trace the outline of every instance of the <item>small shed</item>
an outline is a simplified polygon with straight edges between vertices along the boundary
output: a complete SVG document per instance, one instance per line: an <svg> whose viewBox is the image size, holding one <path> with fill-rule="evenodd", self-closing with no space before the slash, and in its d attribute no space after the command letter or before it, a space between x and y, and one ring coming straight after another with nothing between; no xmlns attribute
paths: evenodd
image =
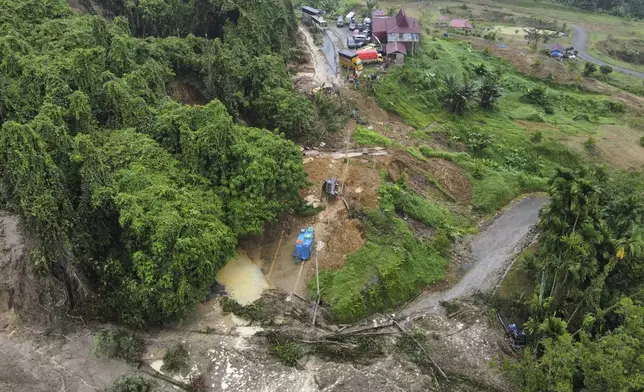
<svg viewBox="0 0 644 392"><path fill-rule="evenodd" d="M394 62L394 64L398 65L402 65L404 62L404 58L407 53L406 47L403 43L399 42L392 42L385 45L385 51L390 60Z"/></svg>
<svg viewBox="0 0 644 392"><path fill-rule="evenodd" d="M464 31L469 31L473 29L473 26L465 19L455 19L451 20L450 25L449 25L451 28L460 29Z"/></svg>
<svg viewBox="0 0 644 392"><path fill-rule="evenodd" d="M387 55L388 55L396 53L407 54L407 50L405 45L403 43L399 42L392 42L385 45L385 51Z"/></svg>

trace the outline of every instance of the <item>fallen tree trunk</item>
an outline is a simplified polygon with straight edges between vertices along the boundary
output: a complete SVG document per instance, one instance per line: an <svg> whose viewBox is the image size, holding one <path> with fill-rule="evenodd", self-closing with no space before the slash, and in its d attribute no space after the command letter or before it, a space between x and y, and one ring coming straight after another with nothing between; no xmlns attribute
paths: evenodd
<svg viewBox="0 0 644 392"><path fill-rule="evenodd" d="M154 369L146 363L140 362L139 366L139 370L155 378L159 379L177 387L183 390L188 392L192 392L193 390L190 384L188 384L178 381L173 378L159 372Z"/></svg>
<svg viewBox="0 0 644 392"><path fill-rule="evenodd" d="M412 341L416 344L432 363L441 376L447 381L449 381L449 380L447 376L440 367L437 363L429 354L422 345L401 326L397 321L393 320L392 320L395 325L403 334L412 339Z"/></svg>

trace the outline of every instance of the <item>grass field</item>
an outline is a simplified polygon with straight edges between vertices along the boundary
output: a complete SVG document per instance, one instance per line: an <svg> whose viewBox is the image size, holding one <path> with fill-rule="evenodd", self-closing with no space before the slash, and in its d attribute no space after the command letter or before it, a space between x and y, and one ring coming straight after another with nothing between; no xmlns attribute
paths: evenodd
<svg viewBox="0 0 644 392"><path fill-rule="evenodd" d="M594 44L611 36L620 39L642 39L644 35L644 21L628 20L604 14L596 13L552 3L528 0L481 0L476 2L444 1L432 2L429 7L417 2L405 2L385 1L379 2L381 8L385 8L398 5L403 7L407 13L432 23L436 22L440 14L447 6L453 12L449 16L467 17L475 23L488 26L502 26L506 33L526 26L523 21L533 16L539 18L568 23L568 25L577 24L584 26L589 31L590 43L588 49L589 53L610 64L633 70L644 71L644 67L623 62L605 55ZM570 39L551 41L555 43L571 43ZM510 14L503 18L504 23L498 23L499 19L503 14ZM461 9L463 4L467 4L467 9ZM512 38L510 34L504 34L507 38Z"/></svg>
<svg viewBox="0 0 644 392"><path fill-rule="evenodd" d="M463 216L462 205L457 208L450 201L434 199L432 195L422 196L399 179L393 183L385 181L378 190L379 206L361 211L361 227L366 239L365 246L348 256L342 269L335 271L324 270L320 275L322 294L337 322L351 322L371 313L385 311L405 302L422 288L445 279L451 246L455 238L471 230L472 222L494 213L522 194L548 190L548 180L558 168L573 168L582 164L607 162L620 169L641 168L644 163L644 149L638 142L640 135L644 136L644 124L629 106L605 93L594 93L583 86L579 70L569 73L566 85L557 84L557 75L548 72L566 71L566 67L552 60L540 77L526 71L541 61L537 52L531 51L530 62L517 64L493 55L489 47L476 49L472 42L458 38L443 38L433 25L441 12L438 7L453 6L452 16L478 15L479 23L496 27L499 32L497 39L508 42L516 55L526 57L527 45L521 35L514 32L527 18L539 11L545 17L562 19L569 16L576 22L608 21L613 24L616 18L575 11L557 5L543 11L531 2L520 2L510 10L497 2L468 3L465 9L457 2L441 2L422 8L415 3L403 4L408 14L422 18L432 34L425 35L416 53L405 58L405 66L389 69L386 76L374 87L376 100L381 107L396 114L413 130L404 136L392 139L380 134L378 129L357 128L353 138L357 145L381 145L393 150L402 148L419 162L448 161L471 186L471 206ZM491 110L482 108L477 99L472 99L463 115L451 114L444 105L445 76L454 75L461 84L470 81L481 84L485 75L499 74L502 96ZM514 295L531 295L520 291L526 286L527 264L519 263L502 289L503 300L511 302ZM628 77L614 73L604 78L613 85L626 89L635 83ZM379 4L382 9L398 4L386 1ZM566 44L571 37L562 37L559 42ZM415 222L425 228L420 235ZM606 85L609 92L621 91Z"/></svg>

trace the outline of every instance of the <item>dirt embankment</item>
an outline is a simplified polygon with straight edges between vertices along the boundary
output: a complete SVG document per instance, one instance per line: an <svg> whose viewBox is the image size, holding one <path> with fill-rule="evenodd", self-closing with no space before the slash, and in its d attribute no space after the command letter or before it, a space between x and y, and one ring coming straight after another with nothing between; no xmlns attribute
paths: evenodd
<svg viewBox="0 0 644 392"><path fill-rule="evenodd" d="M143 362L153 368L160 368L165 351L175 343L184 343L190 354L189 371L171 376L183 382L199 375L203 376L207 391L283 391L287 392L318 391L333 392L434 391L438 390L430 367L420 367L390 342L384 353L353 363L340 363L313 357L302 358L299 368L286 367L268 352L263 340L252 336L263 329L230 315L223 315L217 301L210 301L200 305L190 317L182 322L164 329L144 335L146 346ZM446 316L438 305L438 300L453 300L494 286L517 251L525 241L545 199L540 197L529 197L514 204L471 241L471 250L474 261L460 283L446 292L423 297L403 312L401 322L425 335L428 348L444 370L452 377L448 384L451 391L505 390L503 378L488 366L505 344L502 332L486 321L483 308L462 301L469 311L458 317ZM120 362L96 359L92 354L92 336L99 326L93 328L77 326L66 332L52 332L16 322L0 331L0 390L22 391L92 391L106 388L119 376L136 370ZM308 304L293 296L290 302L284 302L284 295L268 294L274 298L283 315L276 318L275 325L287 330L307 328L311 316ZM25 243L19 237L17 218L2 219L5 229L2 259L4 265L19 265L23 257L8 258L17 245ZM378 172L367 165L356 166L354 192L369 180L364 168ZM330 221L319 223L331 225L327 235L342 236L343 232L331 232L332 222L348 218L329 216ZM168 391L173 389L160 381L156 381L155 390ZM317 165L334 165L327 159L319 159ZM360 240L347 238L348 246L354 246ZM5 305L3 315L13 311ZM311 329L311 337L321 332ZM344 214L342 206L336 214Z"/></svg>

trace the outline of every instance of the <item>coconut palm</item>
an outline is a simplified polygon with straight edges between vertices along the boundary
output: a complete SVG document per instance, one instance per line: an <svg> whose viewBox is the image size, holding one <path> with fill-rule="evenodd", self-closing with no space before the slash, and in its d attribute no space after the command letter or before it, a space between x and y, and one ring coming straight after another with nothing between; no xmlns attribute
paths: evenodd
<svg viewBox="0 0 644 392"><path fill-rule="evenodd" d="M503 90L501 86L500 77L495 74L487 74L483 79L481 85L479 89L480 103L483 108L488 109L493 108L497 100L502 96Z"/></svg>
<svg viewBox="0 0 644 392"><path fill-rule="evenodd" d="M444 79L443 98L445 106L451 113L462 114L465 112L470 101L475 98L477 93L475 84L470 81L466 81L461 84L454 75L449 75Z"/></svg>

